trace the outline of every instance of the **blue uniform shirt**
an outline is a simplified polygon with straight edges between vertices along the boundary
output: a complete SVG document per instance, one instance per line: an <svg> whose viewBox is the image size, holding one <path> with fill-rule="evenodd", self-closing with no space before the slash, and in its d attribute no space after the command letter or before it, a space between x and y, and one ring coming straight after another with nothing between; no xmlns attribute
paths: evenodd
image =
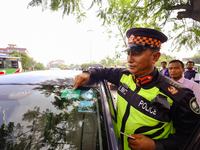
<svg viewBox="0 0 200 150"><path fill-rule="evenodd" d="M166 68L166 72L165 70L164 75L170 78L172 77L169 75L168 68ZM161 73L163 74L163 69L161 69L160 72Z"/></svg>

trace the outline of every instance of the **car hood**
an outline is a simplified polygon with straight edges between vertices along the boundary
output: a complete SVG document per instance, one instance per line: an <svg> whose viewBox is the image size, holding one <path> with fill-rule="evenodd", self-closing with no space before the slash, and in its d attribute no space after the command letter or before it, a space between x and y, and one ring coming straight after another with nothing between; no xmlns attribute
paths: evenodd
<svg viewBox="0 0 200 150"><path fill-rule="evenodd" d="M70 85L74 86L74 80L75 76L81 73L82 73L82 71L70 70L44 70L42 71L23 72L19 73L11 74L0 75L0 85L24 85L22 84L27 85ZM98 85L98 80L92 79L90 79L87 84L83 85L87 87L89 86L92 87L97 87Z"/></svg>
<svg viewBox="0 0 200 150"><path fill-rule="evenodd" d="M68 84L73 84L73 79L74 81L75 76L81 73L81 71L65 70L43 70L45 71L40 71L24 72L12 74L1 75L0 78L0 84L50 84L61 83L59 84L63 83L68 82Z"/></svg>

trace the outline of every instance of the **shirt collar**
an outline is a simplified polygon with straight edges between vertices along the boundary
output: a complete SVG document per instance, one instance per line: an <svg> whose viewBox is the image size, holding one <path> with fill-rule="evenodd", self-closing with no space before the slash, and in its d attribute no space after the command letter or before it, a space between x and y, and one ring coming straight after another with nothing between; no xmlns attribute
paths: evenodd
<svg viewBox="0 0 200 150"><path fill-rule="evenodd" d="M158 75L158 71L156 67L154 67L154 71L149 74L146 75L138 78L137 76L133 75L133 80L137 85L142 87L146 86L146 85L151 83L155 81L156 80Z"/></svg>
<svg viewBox="0 0 200 150"><path fill-rule="evenodd" d="M178 83L183 84L184 82L184 77L181 78L177 81Z"/></svg>

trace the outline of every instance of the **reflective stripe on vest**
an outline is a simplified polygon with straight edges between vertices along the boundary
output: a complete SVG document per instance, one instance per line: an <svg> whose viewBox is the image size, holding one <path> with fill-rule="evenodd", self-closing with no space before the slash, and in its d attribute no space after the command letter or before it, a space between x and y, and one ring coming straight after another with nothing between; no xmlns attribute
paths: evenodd
<svg viewBox="0 0 200 150"><path fill-rule="evenodd" d="M160 92L159 88L155 87L154 87L150 89L144 89L136 85L133 81L132 75L126 75L124 74L120 80L120 83L118 87L117 108L118 109L117 122L118 129L127 134L142 134L149 137L150 138L154 139L158 139L167 138L169 134L173 134L175 133L175 129L173 128L173 124L169 117L169 113L159 110L151 105L151 100L152 100L159 94L161 94L167 97L167 100L170 104L172 106L173 101L167 96L164 93ZM129 149L128 144L127 137L121 135L122 140L123 144L125 150ZM126 86L123 85L128 85Z"/></svg>

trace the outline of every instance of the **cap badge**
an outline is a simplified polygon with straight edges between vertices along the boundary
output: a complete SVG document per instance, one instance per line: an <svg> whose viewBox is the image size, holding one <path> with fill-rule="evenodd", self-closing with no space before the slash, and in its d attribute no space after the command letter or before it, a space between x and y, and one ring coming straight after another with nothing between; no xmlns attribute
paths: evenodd
<svg viewBox="0 0 200 150"><path fill-rule="evenodd" d="M200 109L198 104L196 100L196 97L194 97L190 100L190 104L189 102L191 110L195 113L198 114L200 114Z"/></svg>
<svg viewBox="0 0 200 150"><path fill-rule="evenodd" d="M169 86L168 89L169 92L173 95L178 93L178 90L174 87L173 86Z"/></svg>
<svg viewBox="0 0 200 150"><path fill-rule="evenodd" d="M132 33L128 40L128 43L133 43L135 38L135 37Z"/></svg>

